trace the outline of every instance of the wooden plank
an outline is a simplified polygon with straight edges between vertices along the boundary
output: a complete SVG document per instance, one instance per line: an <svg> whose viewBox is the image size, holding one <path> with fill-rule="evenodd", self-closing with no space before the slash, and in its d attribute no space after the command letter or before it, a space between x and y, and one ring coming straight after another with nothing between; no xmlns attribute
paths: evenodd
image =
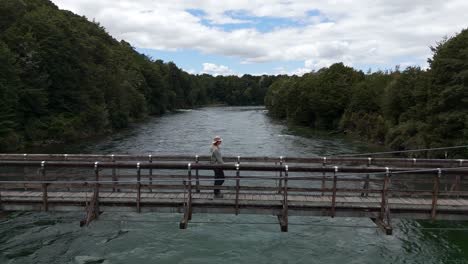
<svg viewBox="0 0 468 264"><path fill-rule="evenodd" d="M105 192L100 192L99 196L103 198L107 198L113 193Z"/></svg>
<svg viewBox="0 0 468 264"><path fill-rule="evenodd" d="M453 199L450 201L450 205L464 205L464 204L461 199Z"/></svg>
<svg viewBox="0 0 468 264"><path fill-rule="evenodd" d="M438 199L438 204L441 205L450 205L448 200L444 199Z"/></svg>

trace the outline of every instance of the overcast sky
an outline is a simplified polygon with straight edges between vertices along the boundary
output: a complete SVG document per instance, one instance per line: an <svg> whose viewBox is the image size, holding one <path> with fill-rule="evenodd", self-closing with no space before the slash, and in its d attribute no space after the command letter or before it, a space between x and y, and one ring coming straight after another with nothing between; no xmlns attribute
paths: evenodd
<svg viewBox="0 0 468 264"><path fill-rule="evenodd" d="M60 7L99 22L114 38L126 40L139 51L155 59L175 62L178 66L191 73L228 74L301 74L339 62L363 70L391 69L398 65L402 68L412 65L427 67L427 58L431 56L430 48L445 36L452 36L468 26L468 0L327 0L299 0L295 1L277 0L171 0L165 1L135 0L51 0Z"/></svg>

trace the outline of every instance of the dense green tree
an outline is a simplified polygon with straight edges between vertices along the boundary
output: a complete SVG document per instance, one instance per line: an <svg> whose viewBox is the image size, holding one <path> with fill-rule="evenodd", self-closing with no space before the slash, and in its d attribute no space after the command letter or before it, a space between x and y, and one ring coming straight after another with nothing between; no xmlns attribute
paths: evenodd
<svg viewBox="0 0 468 264"><path fill-rule="evenodd" d="M9 150L19 144L18 140L19 140L16 130L16 125L15 121L17 117L16 112L18 100L17 92L20 84L19 79L19 71L15 63L15 56L8 48L4 42L0 41L0 149L5 149Z"/></svg>
<svg viewBox="0 0 468 264"><path fill-rule="evenodd" d="M160 114L180 108L186 108L214 103L224 103L236 105L261 104L273 77L267 77L245 75L241 77L233 76L190 75L179 68L172 62L154 61L136 52L130 44L124 41L116 41L97 23L67 11L60 10L48 0L2 0L0 4L0 103L0 127L1 150L6 149L13 150L24 145L60 141L73 140L109 132L124 127L147 116Z"/></svg>
<svg viewBox="0 0 468 264"><path fill-rule="evenodd" d="M434 55L429 61L430 67L427 71L416 67L409 67L402 71L397 66L394 71L379 72L363 74L339 63L298 78L287 77L277 80L271 85L264 102L272 115L284 118L293 123L318 128L330 129L348 132L378 143L384 144L393 149L409 149L467 144L468 128L468 30L464 30L459 34L443 41L433 48Z"/></svg>
<svg viewBox="0 0 468 264"><path fill-rule="evenodd" d="M432 79L428 108L428 123L434 134L433 141L431 145L436 146L444 145L448 143L455 144L460 144L465 143L468 135L468 29L465 29L459 34L440 43L432 49L434 53L433 57L429 60Z"/></svg>

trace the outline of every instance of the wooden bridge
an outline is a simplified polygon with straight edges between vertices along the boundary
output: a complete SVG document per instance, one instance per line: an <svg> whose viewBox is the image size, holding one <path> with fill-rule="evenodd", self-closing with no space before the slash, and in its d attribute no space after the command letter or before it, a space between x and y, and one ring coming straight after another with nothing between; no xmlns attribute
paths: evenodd
<svg viewBox="0 0 468 264"><path fill-rule="evenodd" d="M367 217L373 219L388 235L392 233L391 218L468 220L468 182L464 177L468 172L467 160L459 159L424 159L333 157L301 158L271 157L226 157L226 165L210 165L208 156L69 155L65 154L48 155L37 154L0 154L0 208L4 211L26 210L59 211L87 210L86 218L81 221L81 225L87 225L103 211L132 211L173 212L184 213L179 227L186 229L194 213L267 214L277 215L282 232L288 230L288 215L343 217ZM220 187L225 195L221 198L213 198L213 171L216 167L225 170L226 176L224 185Z"/></svg>

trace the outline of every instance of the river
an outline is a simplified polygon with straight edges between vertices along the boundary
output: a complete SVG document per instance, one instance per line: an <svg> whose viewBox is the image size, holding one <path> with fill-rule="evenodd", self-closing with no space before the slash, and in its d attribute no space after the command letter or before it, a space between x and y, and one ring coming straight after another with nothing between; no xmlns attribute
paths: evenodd
<svg viewBox="0 0 468 264"><path fill-rule="evenodd" d="M194 214L187 230L179 230L180 214L134 213L111 214L104 212L98 221L86 228L79 228L78 221L83 217L83 213L62 213L22 212L12 214L0 220L0 263L242 263L468 263L468 231L452 231L432 229L437 226L467 228L465 223L432 223L425 221L393 220L394 235L387 236L377 229L369 219L360 218L290 217L289 233L281 233L275 216ZM223 136L222 152L224 156L300 156L307 157L360 152L368 150L365 144L335 137L314 135L302 136L288 129L284 123L270 119L265 109L258 107L209 107L200 109L179 111L150 119L113 135L69 145L57 146L35 151L53 153L140 154L171 154L208 155L212 137L216 135Z"/></svg>

